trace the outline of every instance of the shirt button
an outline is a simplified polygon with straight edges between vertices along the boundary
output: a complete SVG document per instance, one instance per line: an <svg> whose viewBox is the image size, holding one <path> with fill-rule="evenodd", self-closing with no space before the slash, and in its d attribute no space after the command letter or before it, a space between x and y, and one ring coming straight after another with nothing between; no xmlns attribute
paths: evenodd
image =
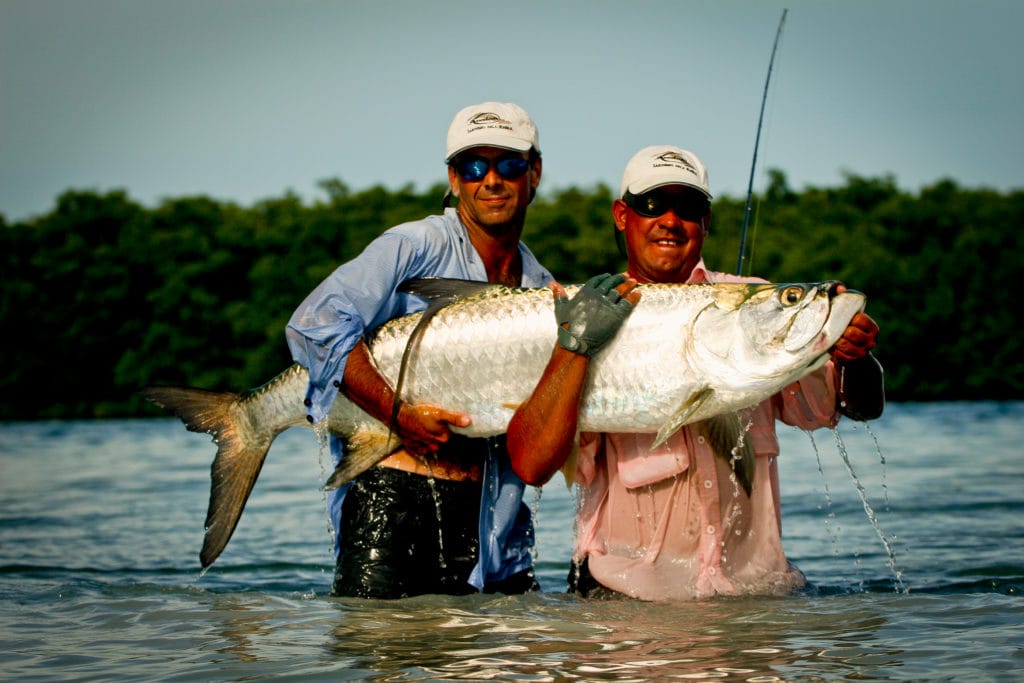
<svg viewBox="0 0 1024 683"><path fill-rule="evenodd" d="M704 444L706 441L705 437L702 435L700 436L698 436L697 440L699 444Z"/></svg>
<svg viewBox="0 0 1024 683"><path fill-rule="evenodd" d="M710 534L714 534L715 532L715 527L712 525L708 525L706 531Z"/></svg>
<svg viewBox="0 0 1024 683"><path fill-rule="evenodd" d="M341 387L341 383L340 380L334 380L333 382L333 386L336 388L340 388Z"/></svg>
<svg viewBox="0 0 1024 683"><path fill-rule="evenodd" d="M308 398L304 399L304 404L307 408L312 406L312 402L311 398Z"/></svg>
<svg viewBox="0 0 1024 683"><path fill-rule="evenodd" d="M705 480L704 483L704 487L707 489L711 489L713 486L713 482L710 480Z"/></svg>

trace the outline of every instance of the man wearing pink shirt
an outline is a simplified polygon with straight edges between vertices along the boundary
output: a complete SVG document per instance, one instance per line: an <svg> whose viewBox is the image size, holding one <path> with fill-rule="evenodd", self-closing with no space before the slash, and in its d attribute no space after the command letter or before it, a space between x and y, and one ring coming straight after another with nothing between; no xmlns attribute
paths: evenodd
<svg viewBox="0 0 1024 683"><path fill-rule="evenodd" d="M775 420L809 430L835 426L843 412L859 419L878 417L885 403L881 375L858 363L874 345L879 327L863 312L854 317L825 366L749 411L749 436L757 457L751 495L738 485L728 462L715 454L696 429L687 425L652 452L653 434L582 433L575 477L580 499L570 590L591 597L622 595L645 600L693 599L720 594L776 594L789 592L805 583L802 573L787 561L781 543L781 513ZM759 281L707 270L700 255L711 219L710 194L706 168L694 153L670 145L644 148L629 161L612 211L620 245L624 244L628 258L628 278L610 293L636 304L638 282L681 283ZM551 478L571 454L576 434L578 408L590 356L573 349L562 333L534 396L520 407L509 426L508 445L514 471L527 483L539 485ZM859 386L856 395L837 401L841 367L846 382ZM553 283L555 296L564 300L564 289Z"/></svg>

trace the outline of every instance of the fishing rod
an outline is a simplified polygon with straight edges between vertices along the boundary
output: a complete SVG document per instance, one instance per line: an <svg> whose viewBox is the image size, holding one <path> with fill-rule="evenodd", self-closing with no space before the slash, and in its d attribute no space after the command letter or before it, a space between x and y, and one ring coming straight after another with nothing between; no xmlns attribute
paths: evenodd
<svg viewBox="0 0 1024 683"><path fill-rule="evenodd" d="M759 144L768 89L774 61L788 9L783 9L772 50L761 103L749 180L744 219L742 227L736 274L742 276L742 268L745 255L747 230L751 211L752 193Z"/></svg>
<svg viewBox="0 0 1024 683"><path fill-rule="evenodd" d="M877 418L882 414L885 405L884 386L884 370L875 356L870 352L862 358L842 364L838 367L839 383L837 390L837 398L843 413L855 420L865 421ZM783 9L772 50L762 98L749 180L745 212L741 235L736 274L741 275L745 256L747 231L751 210L754 176L768 90L775 57L788 9ZM852 365L858 368L856 372L847 372Z"/></svg>

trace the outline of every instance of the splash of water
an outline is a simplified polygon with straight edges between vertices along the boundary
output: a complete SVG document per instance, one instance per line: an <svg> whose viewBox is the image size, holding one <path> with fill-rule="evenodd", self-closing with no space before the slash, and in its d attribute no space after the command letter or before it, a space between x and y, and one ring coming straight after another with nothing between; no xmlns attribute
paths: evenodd
<svg viewBox="0 0 1024 683"><path fill-rule="evenodd" d="M441 497L436 484L436 480L429 459L425 459L429 474L427 478L435 508L436 517L440 522L442 519ZM439 568L446 569L446 564L442 529L444 525L439 523L438 528Z"/></svg>
<svg viewBox="0 0 1024 683"><path fill-rule="evenodd" d="M836 516L832 506L832 498L828 482L825 476L820 452L812 432L804 430L811 444L812 449L815 455L818 472L823 482L827 513L825 522L826 530L832 542L833 548L833 557L839 557L838 528L832 523Z"/></svg>
<svg viewBox="0 0 1024 683"><path fill-rule="evenodd" d="M888 556L887 565L893 573L894 577L896 592L907 594L909 590L902 581L902 570L897 568L895 551L886 534L882 531L873 508L868 500L865 488L854 470L844 443L838 430L833 429L836 446L842 460L855 486L869 520L882 543Z"/></svg>
<svg viewBox="0 0 1024 683"><path fill-rule="evenodd" d="M533 487L533 494L530 506L531 516L535 525L539 517L539 511L542 494L542 487ZM530 547L530 553L535 566L538 562L539 556L538 545L535 541Z"/></svg>
<svg viewBox="0 0 1024 683"><path fill-rule="evenodd" d="M319 481L324 481L328 474L328 469L325 463L329 461L329 444L330 438L329 421L326 417L313 424L313 428L318 448ZM335 530L327 501L327 490L320 485L321 499L324 504L327 534L329 541L329 556L333 556L334 548Z"/></svg>
<svg viewBox="0 0 1024 683"><path fill-rule="evenodd" d="M745 444L746 439L753 424L752 412L748 410L736 412L737 417L740 421L740 428L736 444L731 450L730 455L730 467L732 472L729 476L729 480L733 485L733 498L739 497L739 482L736 472L739 461L744 457L741 453Z"/></svg>

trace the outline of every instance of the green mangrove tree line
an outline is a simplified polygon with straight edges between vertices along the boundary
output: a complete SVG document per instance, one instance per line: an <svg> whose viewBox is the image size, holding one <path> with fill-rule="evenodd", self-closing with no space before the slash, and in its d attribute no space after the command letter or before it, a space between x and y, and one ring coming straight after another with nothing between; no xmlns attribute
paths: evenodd
<svg viewBox="0 0 1024 683"><path fill-rule="evenodd" d="M438 211L444 187L352 190L338 179L321 182L323 197L308 204L291 193L245 206L201 196L168 199L150 209L121 192L67 191L45 215L10 224L0 213L3 271L0 311L6 341L0 383L0 419L105 417L159 414L136 397L137 389L150 384L184 384L214 389L244 389L263 383L289 364L283 329L293 309L318 282L388 226ZM913 194L900 190L892 178L847 177L844 187L790 189L782 172L772 171L770 185L758 200L748 233L745 271L779 282L839 279L869 295L869 311L883 329L876 354L885 367L890 401L1024 398L1024 371L1016 286L1020 282L1024 193L962 188L945 180ZM580 282L595 273L621 270L625 266L612 238L611 189L602 185L587 189L570 188L540 194L530 212L525 241L562 282ZM746 200L723 196L713 201L714 218L704 257L711 268L734 272Z"/></svg>

